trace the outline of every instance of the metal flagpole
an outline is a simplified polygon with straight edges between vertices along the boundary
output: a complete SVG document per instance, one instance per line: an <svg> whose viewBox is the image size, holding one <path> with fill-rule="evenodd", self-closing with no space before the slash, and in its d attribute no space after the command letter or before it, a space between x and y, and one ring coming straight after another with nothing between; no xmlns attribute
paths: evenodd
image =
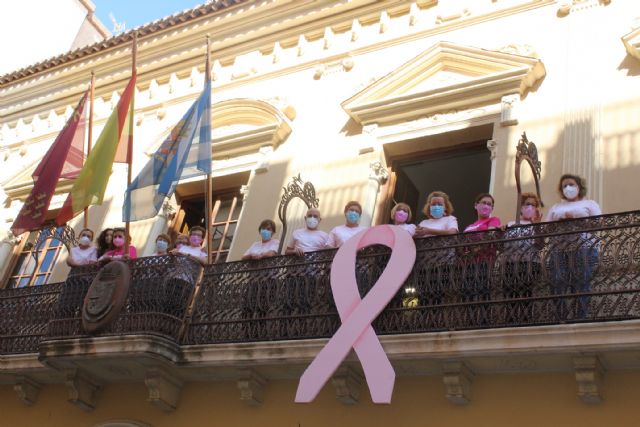
<svg viewBox="0 0 640 427"><path fill-rule="evenodd" d="M129 188L132 178L133 136L133 132L131 132L128 137L127 146L127 188ZM136 67L137 55L137 32L134 32L133 36L132 47L132 79L137 73ZM130 225L129 216L125 223L125 243L124 254L129 254L129 245ZM135 89L132 97L130 107L132 111L134 111ZM129 128L133 130L133 117L129 117Z"/></svg>
<svg viewBox="0 0 640 427"><path fill-rule="evenodd" d="M90 153L92 148L92 132L93 124L94 102L94 94L95 78L95 74L93 70L91 72L90 94L89 117L88 141L87 148L87 158ZM88 205L84 210L84 228L88 228Z"/></svg>
<svg viewBox="0 0 640 427"><path fill-rule="evenodd" d="M212 261L212 247L211 249L212 241L212 217L211 219L212 211L211 207L212 201L212 190L211 173L208 173L206 177L206 198L205 203L206 215L205 219L206 223L207 249L207 261L210 265ZM210 80L210 36L206 35L206 53L205 76L205 86Z"/></svg>

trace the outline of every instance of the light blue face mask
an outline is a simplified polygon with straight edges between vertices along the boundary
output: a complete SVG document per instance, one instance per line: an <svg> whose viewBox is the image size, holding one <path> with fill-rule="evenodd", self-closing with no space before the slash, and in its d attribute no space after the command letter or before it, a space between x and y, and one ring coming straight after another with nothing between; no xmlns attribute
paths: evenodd
<svg viewBox="0 0 640 427"><path fill-rule="evenodd" d="M167 242L164 240L158 240L156 243L156 247L158 251L163 252L165 252L168 248L168 242Z"/></svg>
<svg viewBox="0 0 640 427"><path fill-rule="evenodd" d="M260 233L262 240L266 241L271 239L272 235L273 234L271 230L267 229L262 229L261 228Z"/></svg>
<svg viewBox="0 0 640 427"><path fill-rule="evenodd" d="M349 223L354 224L358 223L359 219L360 219L360 215L358 212L354 211L348 211L346 214L346 218Z"/></svg>
<svg viewBox="0 0 640 427"><path fill-rule="evenodd" d="M444 216L445 211L444 206L440 205L431 205L430 208L430 213L432 217L438 219Z"/></svg>

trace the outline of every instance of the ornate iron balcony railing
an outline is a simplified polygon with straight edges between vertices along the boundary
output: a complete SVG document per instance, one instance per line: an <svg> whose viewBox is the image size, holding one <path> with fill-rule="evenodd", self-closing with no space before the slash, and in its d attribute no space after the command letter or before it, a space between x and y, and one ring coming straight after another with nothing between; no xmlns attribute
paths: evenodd
<svg viewBox="0 0 640 427"><path fill-rule="evenodd" d="M373 325L378 334L400 334L438 331L632 319L640 317L640 210L583 219L516 227L511 229L416 239L417 258L411 275ZM329 277L334 249L307 254L303 257L285 256L256 261L244 261L207 265L200 277L201 267L186 258L169 257L149 257L129 262L132 273L130 292L118 318L96 335L153 334L187 345L330 337L341 323L333 301ZM74 269L65 283L0 291L0 350L2 354L36 352L41 341L88 336L81 327L81 307L97 269ZM359 255L354 273L362 296L372 287L386 266L390 251L383 246L365 248Z"/></svg>

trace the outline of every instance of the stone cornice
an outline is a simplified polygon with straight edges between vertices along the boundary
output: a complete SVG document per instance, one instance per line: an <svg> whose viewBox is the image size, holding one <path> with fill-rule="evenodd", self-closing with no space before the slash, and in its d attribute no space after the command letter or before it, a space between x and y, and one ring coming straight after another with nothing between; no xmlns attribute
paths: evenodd
<svg viewBox="0 0 640 427"><path fill-rule="evenodd" d="M239 17L229 12L218 19L186 23L181 32L175 29L139 39L139 89L148 86L150 80L155 79L161 84L174 74L181 78L187 77L193 68L201 71L204 34L211 33L215 63L222 68L221 78L216 79L217 90L238 86L248 80L257 81L316 67L319 61L339 60L345 57L346 52L354 56L423 38L444 32L551 4L554 0L523 0L506 5L496 2L477 14L435 25L430 21L421 21L420 13L432 15L431 9L420 12L419 8L432 8L436 1L420 1L413 8L409 2L361 0L357 2L335 2L329 7L313 11L318 6L317 2L296 2L297 9L273 6L269 9L254 8L263 13L242 12L242 24L238 25ZM58 110L74 103L78 95L86 86L90 69L95 69L98 80L97 96L103 96L121 88L129 77L128 44L122 44L106 52L101 52L50 71L40 73L37 78L31 78L4 88L4 106L0 105L6 123L14 123L18 118L36 114L47 114L51 108ZM391 25L408 25L392 22L409 13L418 18L409 20L412 29L389 36L376 31L367 33L378 35L364 43L362 38L347 45L340 44L327 50L314 50L314 54L276 63L276 47L286 50L297 49L301 38L310 43L323 43L323 35L328 27L344 32L357 32L360 25L373 25L373 21L380 20L384 10L394 11ZM259 51L271 65L246 78L230 79L225 77L239 55ZM47 94L45 98L33 96L34 90ZM261 28L262 32L248 31L248 27ZM166 47L170 40L171 46L170 55ZM284 19L295 14L296 20Z"/></svg>
<svg viewBox="0 0 640 427"><path fill-rule="evenodd" d="M621 38L626 50L628 54L640 60L640 27L639 27L625 35Z"/></svg>

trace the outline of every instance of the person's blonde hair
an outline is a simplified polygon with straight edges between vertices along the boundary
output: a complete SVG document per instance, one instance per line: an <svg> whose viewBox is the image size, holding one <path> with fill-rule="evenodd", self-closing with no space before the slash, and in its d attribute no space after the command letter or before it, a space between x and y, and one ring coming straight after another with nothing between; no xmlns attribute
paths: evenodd
<svg viewBox="0 0 640 427"><path fill-rule="evenodd" d="M444 200L445 213L444 216L451 215L454 211L453 205L448 196L445 192L441 191L432 191L428 196L422 211L424 215L428 218L433 218L430 212L430 208L431 202L434 197L442 197Z"/></svg>
<svg viewBox="0 0 640 427"><path fill-rule="evenodd" d="M405 203L401 202L402 203L397 203L392 209L390 215L390 217L393 221L396 212L401 209L403 209L408 213L408 217L406 223L410 223L410 222L412 218L412 211L409 205Z"/></svg>

